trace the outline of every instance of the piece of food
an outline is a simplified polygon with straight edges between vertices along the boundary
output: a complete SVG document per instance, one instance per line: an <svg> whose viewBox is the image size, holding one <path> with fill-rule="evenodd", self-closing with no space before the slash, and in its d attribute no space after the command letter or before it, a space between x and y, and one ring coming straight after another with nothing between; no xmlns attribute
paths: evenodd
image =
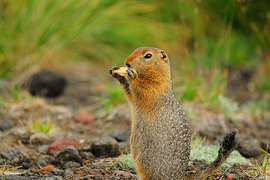
<svg viewBox="0 0 270 180"><path fill-rule="evenodd" d="M121 76L126 76L127 74L127 69L129 68L125 67L120 67L120 68L112 71L112 73L116 73L120 75Z"/></svg>

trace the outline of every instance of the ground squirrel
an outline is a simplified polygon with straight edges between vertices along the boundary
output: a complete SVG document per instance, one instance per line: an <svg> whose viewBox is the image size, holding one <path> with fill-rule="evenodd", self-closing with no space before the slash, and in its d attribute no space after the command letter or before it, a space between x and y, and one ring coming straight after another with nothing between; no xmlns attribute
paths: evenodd
<svg viewBox="0 0 270 180"><path fill-rule="evenodd" d="M220 144L219 154L216 160L205 169L197 172L191 175L186 175L186 171L189 159L190 151L190 127L185 113L182 107L175 97L173 93L169 59L167 54L163 50L152 47L141 47L134 50L130 56L126 59L125 63L126 67L114 67L110 70L110 74L119 81L132 107L132 121L130 142L131 150L138 176L140 180L153 179L196 179L203 180L223 163L234 148L235 144L235 131L227 134Z"/></svg>

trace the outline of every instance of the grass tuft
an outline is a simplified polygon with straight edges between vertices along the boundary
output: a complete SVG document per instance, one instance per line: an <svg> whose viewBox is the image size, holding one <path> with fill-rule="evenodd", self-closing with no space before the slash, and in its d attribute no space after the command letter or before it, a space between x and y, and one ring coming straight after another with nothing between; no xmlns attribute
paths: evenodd
<svg viewBox="0 0 270 180"><path fill-rule="evenodd" d="M103 109L105 112L109 112L110 109L117 106L117 105L122 104L126 102L126 99L120 84L118 82L114 81L114 84L110 83L107 83L107 92L106 97L100 97L99 96L98 101L102 102L104 106Z"/></svg>
<svg viewBox="0 0 270 180"><path fill-rule="evenodd" d="M262 149L261 149L265 154L265 155L264 159L262 163L257 163L257 164L253 166L251 171L246 171L245 173L249 176L254 178L257 177L262 177L267 180L269 180L270 178L270 153Z"/></svg>
<svg viewBox="0 0 270 180"><path fill-rule="evenodd" d="M135 164L131 156L131 154L127 155L122 155L122 156L120 160L121 164L122 163L124 167L128 169L131 168L135 168Z"/></svg>

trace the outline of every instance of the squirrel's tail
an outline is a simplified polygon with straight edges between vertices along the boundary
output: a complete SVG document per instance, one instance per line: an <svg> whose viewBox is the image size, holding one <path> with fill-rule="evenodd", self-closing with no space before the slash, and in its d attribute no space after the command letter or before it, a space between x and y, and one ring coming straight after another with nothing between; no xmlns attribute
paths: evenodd
<svg viewBox="0 0 270 180"><path fill-rule="evenodd" d="M236 132L236 130L233 131L225 135L225 137L221 140L220 144L220 148L218 154L218 156L215 161L210 164L209 166L204 169L187 176L186 177L185 179L188 180L204 180L210 175L226 160L230 153L234 150L236 142L235 138Z"/></svg>

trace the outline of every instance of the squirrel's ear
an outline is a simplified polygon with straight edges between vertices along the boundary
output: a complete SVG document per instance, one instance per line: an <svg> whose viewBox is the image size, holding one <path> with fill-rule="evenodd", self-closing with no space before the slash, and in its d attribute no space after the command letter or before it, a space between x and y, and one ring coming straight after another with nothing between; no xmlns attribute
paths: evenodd
<svg viewBox="0 0 270 180"><path fill-rule="evenodd" d="M160 51L161 55L161 59L166 62L168 62L168 57L166 53L162 50Z"/></svg>

